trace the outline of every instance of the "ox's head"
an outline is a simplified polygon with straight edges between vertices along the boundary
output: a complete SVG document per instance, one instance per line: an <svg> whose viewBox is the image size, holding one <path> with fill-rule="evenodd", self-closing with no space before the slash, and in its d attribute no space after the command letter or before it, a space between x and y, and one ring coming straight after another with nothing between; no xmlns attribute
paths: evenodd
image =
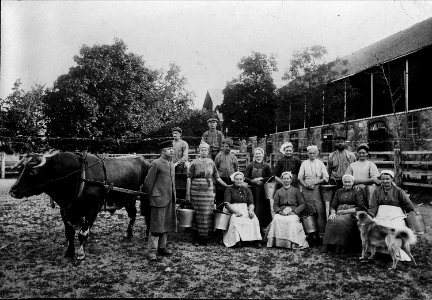
<svg viewBox="0 0 432 300"><path fill-rule="evenodd" d="M55 155L55 153L50 155L32 154L28 154L17 163L13 168L22 168L19 177L9 192L12 197L20 199L21 198L41 194L46 183L49 178L47 177L48 171L47 161L51 159L51 156Z"/></svg>

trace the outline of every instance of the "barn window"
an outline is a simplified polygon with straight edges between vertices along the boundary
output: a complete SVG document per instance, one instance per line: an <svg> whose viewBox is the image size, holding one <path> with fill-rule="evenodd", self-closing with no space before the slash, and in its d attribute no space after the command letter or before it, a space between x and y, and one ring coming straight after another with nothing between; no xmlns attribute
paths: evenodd
<svg viewBox="0 0 432 300"><path fill-rule="evenodd" d="M417 136L418 134L418 117L415 115L409 115L408 118L408 135L411 136Z"/></svg>

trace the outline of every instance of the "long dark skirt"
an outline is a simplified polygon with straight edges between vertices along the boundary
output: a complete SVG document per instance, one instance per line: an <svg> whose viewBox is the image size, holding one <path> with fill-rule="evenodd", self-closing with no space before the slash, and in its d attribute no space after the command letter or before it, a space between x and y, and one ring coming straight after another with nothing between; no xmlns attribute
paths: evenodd
<svg viewBox="0 0 432 300"><path fill-rule="evenodd" d="M360 234L356 222L355 218L353 214L346 214L344 215L339 215L333 220L328 220L326 226L323 244L343 246L343 247L352 249L353 250L357 250L361 248L361 243Z"/></svg>
<svg viewBox="0 0 432 300"><path fill-rule="evenodd" d="M194 206L195 210L194 216L193 218L192 229L197 230L199 235L208 236L209 230L213 230L213 223L214 213L213 215L215 195L213 185L211 179L197 178L193 178L191 184L190 193L191 201Z"/></svg>
<svg viewBox="0 0 432 300"><path fill-rule="evenodd" d="M253 184L250 188L253 194L255 210L254 211L259 221L261 227L267 227L270 223L272 220L270 201L269 199L266 199L264 187L263 185L259 186Z"/></svg>

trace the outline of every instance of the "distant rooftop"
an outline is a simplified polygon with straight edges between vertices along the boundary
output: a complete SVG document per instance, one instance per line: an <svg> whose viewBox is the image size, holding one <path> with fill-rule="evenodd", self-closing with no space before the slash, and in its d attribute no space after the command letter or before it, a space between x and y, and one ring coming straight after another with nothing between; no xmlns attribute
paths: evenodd
<svg viewBox="0 0 432 300"><path fill-rule="evenodd" d="M203 108L210 109L208 108L212 108L209 110L215 110L217 106L221 105L223 102L223 96L222 89L209 89L206 94L206 97L204 101ZM211 100L211 104L210 102Z"/></svg>

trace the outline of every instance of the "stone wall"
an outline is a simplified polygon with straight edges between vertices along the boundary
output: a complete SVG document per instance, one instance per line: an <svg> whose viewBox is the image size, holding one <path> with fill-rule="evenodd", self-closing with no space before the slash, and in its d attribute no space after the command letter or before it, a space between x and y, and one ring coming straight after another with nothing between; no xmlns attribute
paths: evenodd
<svg viewBox="0 0 432 300"><path fill-rule="evenodd" d="M273 147L273 153L277 153L281 144L290 140L290 136L293 132L298 134L298 143L300 151L309 145L313 144L317 145L319 149L322 149L322 133L324 129L333 129L333 136L342 135L347 137L347 147L353 152L360 143L369 143L369 125L378 121L386 123L387 141L378 141L386 144L386 150L390 151L397 146L397 126L399 126L401 137L401 149L406 151L410 150L415 151L428 150L432 150L432 110L431 108L403 114L397 114L397 122L394 115L388 115L380 117L369 118L328 125L320 126L311 128L294 130L271 134L268 138L272 141ZM408 116L416 116L418 124L418 135L414 136L407 135L407 120ZM260 140L260 145L265 145L265 142Z"/></svg>

